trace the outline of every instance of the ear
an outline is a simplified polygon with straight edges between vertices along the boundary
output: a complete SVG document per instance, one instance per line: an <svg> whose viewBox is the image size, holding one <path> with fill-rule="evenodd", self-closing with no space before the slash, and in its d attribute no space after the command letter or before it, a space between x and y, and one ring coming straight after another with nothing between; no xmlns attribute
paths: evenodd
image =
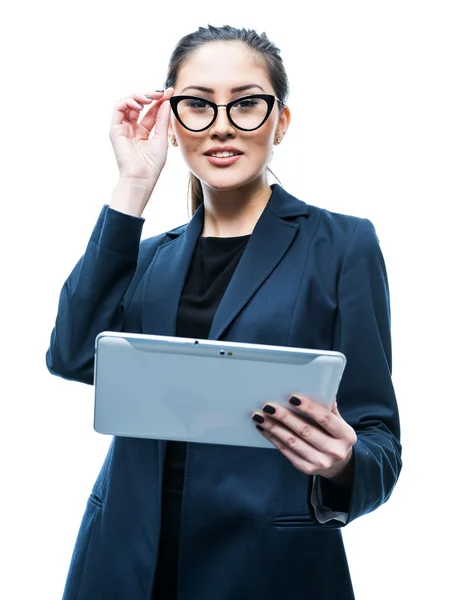
<svg viewBox="0 0 450 600"><path fill-rule="evenodd" d="M168 133L168 138L171 145L176 146L178 145L177 142L175 133L174 128L171 122L169 122Z"/></svg>
<svg viewBox="0 0 450 600"><path fill-rule="evenodd" d="M282 141L289 127L291 119L291 113L289 107L285 105L281 111L279 117L275 135L275 143L278 144Z"/></svg>

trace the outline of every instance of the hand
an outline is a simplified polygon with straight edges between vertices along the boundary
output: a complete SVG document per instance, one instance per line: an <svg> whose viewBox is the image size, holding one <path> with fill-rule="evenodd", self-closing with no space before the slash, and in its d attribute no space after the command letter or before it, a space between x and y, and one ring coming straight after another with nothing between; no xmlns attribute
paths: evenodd
<svg viewBox="0 0 450 600"><path fill-rule="evenodd" d="M170 105L168 101L174 92L174 88L169 88L162 92L151 92L147 94L138 94L122 99L115 105L112 116L110 132L110 138L118 165L121 178L129 180L140 180L150 188L153 188L166 162L168 146L168 129L170 114ZM149 109L138 124L138 118L145 105L150 105ZM153 136L149 136L153 130Z"/></svg>
<svg viewBox="0 0 450 600"><path fill-rule="evenodd" d="M255 412L252 417L263 435L299 470L309 475L319 475L327 478L341 485L345 485L351 480L352 464L352 448L356 441L356 434L352 427L343 420L339 413L335 402L331 411L312 400L296 395L289 400L294 410L286 408L274 403L265 404L262 411Z"/></svg>

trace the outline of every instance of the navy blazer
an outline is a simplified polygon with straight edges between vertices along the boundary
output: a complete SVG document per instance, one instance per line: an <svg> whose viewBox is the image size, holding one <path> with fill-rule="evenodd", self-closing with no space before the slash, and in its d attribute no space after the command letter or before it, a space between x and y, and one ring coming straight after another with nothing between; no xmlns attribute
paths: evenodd
<svg viewBox="0 0 450 600"><path fill-rule="evenodd" d="M305 204L274 184L271 197L256 226L213 320L209 339L343 351L348 363L337 395L340 414L358 432L354 452L354 478L347 507L348 522L377 508L389 498L401 470L399 414L392 382L389 295L384 261L373 225L368 220L334 213ZM340 529L343 525L335 519L320 525L310 504L311 478L299 471L277 450L190 443L187 448L178 573L180 600L270 600L284 596L304 600L348 600L354 597ZM188 224L140 242L143 221L104 206L83 256L63 286L46 362L50 372L72 380L93 384L94 340L99 331L112 330L175 336L178 305L195 246L203 228L204 209L202 204ZM166 443L162 441L114 437L90 496L77 538L64 593L64 600L149 600L157 561L162 477ZM333 493L338 503L339 489L331 487L327 504L333 509Z"/></svg>

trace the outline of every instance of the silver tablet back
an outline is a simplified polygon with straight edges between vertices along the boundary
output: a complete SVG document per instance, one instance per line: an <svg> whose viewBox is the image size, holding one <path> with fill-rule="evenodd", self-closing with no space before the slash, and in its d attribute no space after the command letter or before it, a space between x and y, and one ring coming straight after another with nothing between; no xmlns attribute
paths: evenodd
<svg viewBox="0 0 450 600"><path fill-rule="evenodd" d="M345 356L337 352L183 338L111 332L103 332L96 339L94 429L99 433L121 436L274 448L257 430L251 418L253 412L260 409L265 402L276 402L291 406L286 402L292 393L302 394L330 408L337 391L346 361Z"/></svg>

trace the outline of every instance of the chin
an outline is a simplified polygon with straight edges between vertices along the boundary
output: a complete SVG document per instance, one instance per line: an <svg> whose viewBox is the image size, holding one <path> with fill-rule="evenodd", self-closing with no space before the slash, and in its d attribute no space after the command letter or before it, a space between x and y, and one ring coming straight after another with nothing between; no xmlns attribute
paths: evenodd
<svg viewBox="0 0 450 600"><path fill-rule="evenodd" d="M238 180L234 180L227 182L223 182L219 183L206 180L203 180L202 183L211 190L218 192L226 192L238 189L246 185L247 181Z"/></svg>
<svg viewBox="0 0 450 600"><path fill-rule="evenodd" d="M196 175L202 182L206 186L212 190L220 192L220 191L225 192L234 190L254 183L261 173L257 172L247 173L242 173L234 172L230 169L220 169L222 171L214 174L208 173L196 173Z"/></svg>

